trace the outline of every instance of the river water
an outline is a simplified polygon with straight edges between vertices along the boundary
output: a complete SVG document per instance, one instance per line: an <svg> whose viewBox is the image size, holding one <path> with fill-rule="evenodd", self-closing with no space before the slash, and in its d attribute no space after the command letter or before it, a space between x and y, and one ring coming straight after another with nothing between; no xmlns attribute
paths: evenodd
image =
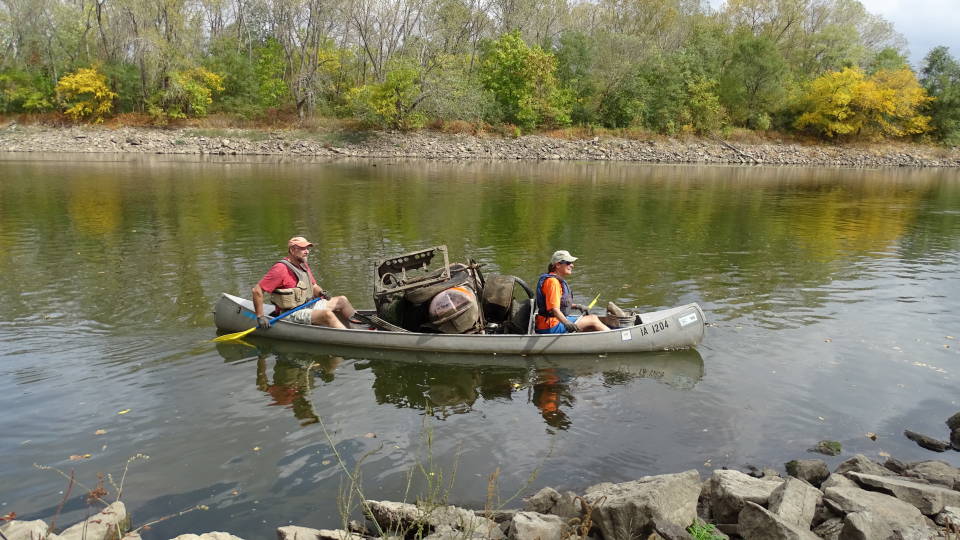
<svg viewBox="0 0 960 540"><path fill-rule="evenodd" d="M902 437L905 428L946 439L945 419L960 409L957 387L960 370L960 172L953 170L869 170L580 163L301 162L199 158L50 156L0 155L0 412L0 515L15 511L20 519L51 519L64 499L57 526L81 520L91 511L82 497L107 472L117 484L130 457L147 455L130 463L121 494L137 526L200 504L209 507L152 525L145 540L221 529L249 539L272 537L275 526L293 523L319 528L340 527L346 466L370 499L409 500L426 496L460 505L518 507L518 498L547 485L582 492L592 484L691 469L774 467L800 457L821 438L841 441L844 455L825 458L831 467L855 453L908 460L943 459L960 466L960 453L932 454ZM571 281L577 301L655 308L697 301L710 322L704 343L690 351L567 360L373 354L253 340L248 344L214 346L211 307L221 291L244 295L285 249L286 238L300 233L318 244L310 258L323 286L363 307L372 306L372 263L377 258L439 244L448 244L453 259L486 262L486 274L507 273L534 281L555 249L568 249L579 258ZM82 483L69 489L66 477L33 464L57 468Z"/></svg>

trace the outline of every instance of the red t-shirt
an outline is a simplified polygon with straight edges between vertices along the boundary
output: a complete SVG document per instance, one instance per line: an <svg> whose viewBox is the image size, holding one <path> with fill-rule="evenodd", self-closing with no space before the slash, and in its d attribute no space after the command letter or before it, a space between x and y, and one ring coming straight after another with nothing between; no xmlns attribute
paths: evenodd
<svg viewBox="0 0 960 540"><path fill-rule="evenodd" d="M298 279L295 273L287 266L281 262L276 262L258 283L258 284L263 291L270 293L279 288L295 288L298 282ZM306 270L308 274L311 286L317 283L308 264L304 264ZM312 297L312 290L310 294Z"/></svg>

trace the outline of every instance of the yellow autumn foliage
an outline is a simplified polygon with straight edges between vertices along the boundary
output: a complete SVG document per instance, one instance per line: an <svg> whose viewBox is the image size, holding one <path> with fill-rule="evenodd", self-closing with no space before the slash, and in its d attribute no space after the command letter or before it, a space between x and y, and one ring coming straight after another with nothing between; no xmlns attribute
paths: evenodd
<svg viewBox="0 0 960 540"><path fill-rule="evenodd" d="M810 82L800 101L802 112L793 125L799 129L809 129L826 137L881 139L887 137L901 137L923 133L930 130L930 117L921 114L923 107L932 99L920 85L910 69L881 70L869 76L857 68L847 68L838 72L830 72Z"/></svg>
<svg viewBox="0 0 960 540"><path fill-rule="evenodd" d="M106 77L95 68L80 68L76 72L66 75L59 80L56 87L57 94L65 107L64 113L76 120L91 118L96 122L102 122L103 116L112 110L113 100L119 95L110 90Z"/></svg>

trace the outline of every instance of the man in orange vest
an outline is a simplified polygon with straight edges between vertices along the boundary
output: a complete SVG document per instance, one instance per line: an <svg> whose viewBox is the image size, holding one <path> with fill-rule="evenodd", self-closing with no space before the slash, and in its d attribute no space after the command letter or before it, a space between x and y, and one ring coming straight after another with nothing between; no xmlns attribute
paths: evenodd
<svg viewBox="0 0 960 540"><path fill-rule="evenodd" d="M571 289L564 279L573 273L574 262L578 259L565 250L559 250L553 253L546 273L540 276L536 290L537 317L535 322L537 334L557 334L582 331L604 331L609 329L596 315L586 314L586 308L578 304L574 304ZM569 313L572 308L582 311L584 315L575 317Z"/></svg>

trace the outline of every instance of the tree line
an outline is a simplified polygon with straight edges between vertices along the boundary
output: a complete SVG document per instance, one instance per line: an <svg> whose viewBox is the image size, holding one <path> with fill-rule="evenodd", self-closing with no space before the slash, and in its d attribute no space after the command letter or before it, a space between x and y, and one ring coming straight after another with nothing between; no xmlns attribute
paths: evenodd
<svg viewBox="0 0 960 540"><path fill-rule="evenodd" d="M868 12L858 0L729 0L716 11L703 0L0 0L0 114L60 112L77 121L95 121L125 113L147 114L155 123L216 113L254 120L285 115L353 118L369 126L404 129L458 122L513 126L517 132L575 125L658 132L709 134L734 127L804 133L831 139L929 138L956 145L960 140L960 65L944 46L932 49L915 72L905 59L905 41L887 20Z"/></svg>

